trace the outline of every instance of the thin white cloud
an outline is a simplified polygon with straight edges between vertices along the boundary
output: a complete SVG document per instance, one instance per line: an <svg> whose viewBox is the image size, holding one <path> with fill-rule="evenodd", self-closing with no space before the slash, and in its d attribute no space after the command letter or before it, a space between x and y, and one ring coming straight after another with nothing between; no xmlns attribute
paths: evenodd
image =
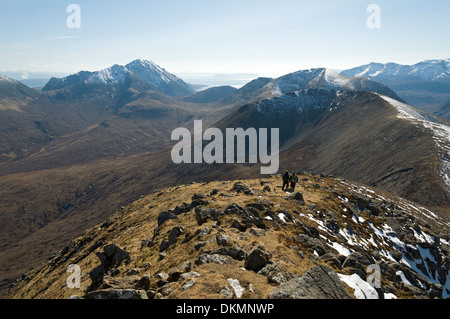
<svg viewBox="0 0 450 319"><path fill-rule="evenodd" d="M413 18L417 18L433 16L448 15L450 14L450 12L439 12L435 13L429 13L413 15L402 16L398 16L390 17L390 19L398 19Z"/></svg>
<svg viewBox="0 0 450 319"><path fill-rule="evenodd" d="M80 38L80 36L55 36L53 37L48 37L43 39L49 41L60 40L73 39Z"/></svg>

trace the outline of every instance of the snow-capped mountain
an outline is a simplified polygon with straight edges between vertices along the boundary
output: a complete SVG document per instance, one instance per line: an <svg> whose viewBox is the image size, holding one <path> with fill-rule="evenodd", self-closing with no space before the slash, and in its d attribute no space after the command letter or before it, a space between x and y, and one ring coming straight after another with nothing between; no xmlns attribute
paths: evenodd
<svg viewBox="0 0 450 319"><path fill-rule="evenodd" d="M259 78L249 83L230 96L222 101L224 104L241 102L242 104L259 101L267 98L278 97L290 92L312 89L320 89L340 91L367 91L374 92L388 96L396 100L403 101L397 94L388 87L380 83L364 78L347 77L332 70L324 68L316 68L318 69L301 70L296 72L290 73L275 79L265 78Z"/></svg>
<svg viewBox="0 0 450 319"><path fill-rule="evenodd" d="M284 94L290 91L295 91L305 89L319 89L334 90L338 91L342 90L349 91L370 91L379 93L390 97L397 100L401 100L395 93L387 87L379 83L362 78L354 78L345 76L329 69L322 68L320 69L315 69L295 72L281 77L275 80L272 85L278 91L282 94Z"/></svg>
<svg viewBox="0 0 450 319"><path fill-rule="evenodd" d="M186 83L182 80L176 76L170 73L153 62L146 60L139 59L133 61L126 65L126 68L147 82L151 85L159 89L163 93L170 96L183 96L193 94L194 90Z"/></svg>
<svg viewBox="0 0 450 319"><path fill-rule="evenodd" d="M396 79L409 80L431 81L442 82L450 82L450 59L445 60L428 60L420 62L414 65L403 65L395 63L372 63L347 70L341 72L342 75L354 77L366 77L375 81L380 81L392 79L394 76Z"/></svg>
<svg viewBox="0 0 450 319"><path fill-rule="evenodd" d="M111 67L97 72L81 71L73 75L61 78L52 77L43 89L43 91L49 91L62 89L67 88L74 85L81 84L86 86L93 85L97 85L108 86L122 84L131 77L131 72L123 66L115 65Z"/></svg>
<svg viewBox="0 0 450 319"><path fill-rule="evenodd" d="M116 87L126 84L130 85L130 82L141 82L140 87L144 86L144 89L151 89L155 90L170 96L182 96L191 94L195 91L182 80L154 63L149 61L139 59L131 62L125 66L115 65L106 69L94 72L82 71L76 74L61 78L51 78L42 91L49 91L62 89L77 85L85 87L95 86L110 87ZM146 88L144 84L148 84Z"/></svg>
<svg viewBox="0 0 450 319"><path fill-rule="evenodd" d="M411 105L442 116L449 121L450 117L444 113L439 113L441 107L450 100L450 59L444 60L431 60L423 61L413 65L402 65L395 63L372 63L347 70L341 72L342 75L354 77L362 77L379 82L387 86L393 90L405 101Z"/></svg>

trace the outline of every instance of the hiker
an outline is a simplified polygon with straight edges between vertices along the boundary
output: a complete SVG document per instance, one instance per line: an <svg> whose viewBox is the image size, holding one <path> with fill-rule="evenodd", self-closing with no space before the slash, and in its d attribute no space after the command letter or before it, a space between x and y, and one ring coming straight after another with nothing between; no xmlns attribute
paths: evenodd
<svg viewBox="0 0 450 319"><path fill-rule="evenodd" d="M289 183L290 177L288 171L289 170L286 170L282 177L283 183L282 189L283 191L289 187Z"/></svg>
<svg viewBox="0 0 450 319"><path fill-rule="evenodd" d="M291 187L293 191L295 191L295 187L297 182L298 182L298 177L295 172L293 172L291 177L290 178Z"/></svg>

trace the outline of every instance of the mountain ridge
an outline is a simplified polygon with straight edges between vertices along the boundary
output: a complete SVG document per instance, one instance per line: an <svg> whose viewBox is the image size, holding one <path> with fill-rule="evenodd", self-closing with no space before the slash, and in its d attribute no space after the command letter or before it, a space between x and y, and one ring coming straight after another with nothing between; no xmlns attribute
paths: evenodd
<svg viewBox="0 0 450 319"><path fill-rule="evenodd" d="M88 230L81 236L68 242L62 249L50 256L47 262L25 274L11 287L9 298L104 299L130 298L145 299L291 299L304 298L308 299L449 298L450 291L448 255L450 247L449 237L436 234L426 224L434 219L433 213L395 196L351 182L323 175L300 174L296 190L281 191L280 176L245 180L241 179L188 184L157 190L124 207L105 221ZM82 272L79 290L67 286L67 268L70 264L79 266ZM308 288L296 283L315 272L324 270L330 275L309 281ZM369 267L379 269L379 286L370 286Z"/></svg>
<svg viewBox="0 0 450 319"><path fill-rule="evenodd" d="M355 76L364 77L381 83L389 87L399 94L399 96L409 104L441 116L450 121L448 114L443 112L439 113L439 109L450 100L450 59L443 59L441 60L428 60L422 61L413 65L403 65L396 63L372 63L342 71L341 74L348 76Z"/></svg>

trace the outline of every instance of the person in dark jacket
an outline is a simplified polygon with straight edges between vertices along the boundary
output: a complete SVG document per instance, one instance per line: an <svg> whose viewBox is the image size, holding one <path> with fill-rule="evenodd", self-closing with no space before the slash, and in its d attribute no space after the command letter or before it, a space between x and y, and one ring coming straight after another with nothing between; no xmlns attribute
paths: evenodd
<svg viewBox="0 0 450 319"><path fill-rule="evenodd" d="M298 177L295 172L293 172L291 178L290 176L290 181L291 187L293 190L294 192L295 190L296 184L298 181Z"/></svg>
<svg viewBox="0 0 450 319"><path fill-rule="evenodd" d="M289 175L288 170L286 170L282 177L283 183L282 189L283 191L289 187L290 176Z"/></svg>

